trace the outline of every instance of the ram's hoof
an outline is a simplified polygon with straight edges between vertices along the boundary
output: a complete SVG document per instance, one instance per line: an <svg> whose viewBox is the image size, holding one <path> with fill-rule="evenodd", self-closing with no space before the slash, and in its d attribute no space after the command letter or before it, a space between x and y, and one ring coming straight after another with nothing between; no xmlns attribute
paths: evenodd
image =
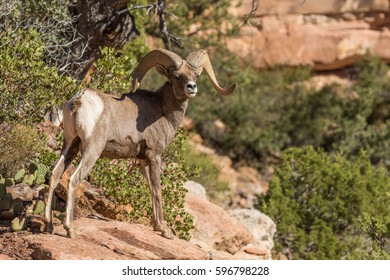
<svg viewBox="0 0 390 280"><path fill-rule="evenodd" d="M174 234L173 234L171 229L168 227L167 227L162 230L161 231L163 237L169 239L174 239Z"/></svg>
<svg viewBox="0 0 390 280"><path fill-rule="evenodd" d="M44 231L48 233L53 234L54 230L53 224L54 223L50 222L45 221L45 224Z"/></svg>
<svg viewBox="0 0 390 280"><path fill-rule="evenodd" d="M67 237L72 239L76 237L76 233L74 229L75 228L70 227L72 228L64 227L66 229L67 233Z"/></svg>

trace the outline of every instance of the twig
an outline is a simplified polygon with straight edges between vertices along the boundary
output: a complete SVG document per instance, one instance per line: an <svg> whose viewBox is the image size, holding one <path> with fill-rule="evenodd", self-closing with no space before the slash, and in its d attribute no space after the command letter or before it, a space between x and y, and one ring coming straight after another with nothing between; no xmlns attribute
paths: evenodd
<svg viewBox="0 0 390 280"><path fill-rule="evenodd" d="M251 49L253 42L254 32L254 28L251 22L250 21L251 18L255 18L257 20L256 12L257 12L259 5L260 0L252 0L251 3L251 9L249 13L247 14L243 20L242 24L234 31L234 33L238 32L244 25L248 25L250 28L252 35L250 45L250 49Z"/></svg>
<svg viewBox="0 0 390 280"><path fill-rule="evenodd" d="M249 24L251 23L249 22L251 18L256 18L256 13L258 9L259 5L259 0L252 0L251 3L251 9L249 13L248 13L244 19L242 24L241 25L238 29L239 31L244 25Z"/></svg>
<svg viewBox="0 0 390 280"><path fill-rule="evenodd" d="M157 4L150 4L146 5L134 5L131 7L125 9L118 12L117 11L118 15L125 13L129 11L140 9L147 9L147 14L149 14L150 10L152 10L154 7L155 9L157 8Z"/></svg>
<svg viewBox="0 0 390 280"><path fill-rule="evenodd" d="M119 11L118 14L125 13L129 11L141 9L147 9L146 13L149 14L151 10L155 10L155 14L158 16L159 20L160 37L162 38L168 49L172 50L172 44L180 48L182 48L181 38L175 36L171 33L168 30L166 19L166 17L172 17L177 20L180 19L175 15L166 11L166 0L159 0L155 3L144 5L134 5L126 9Z"/></svg>
<svg viewBox="0 0 390 280"><path fill-rule="evenodd" d="M180 41L180 38L176 37L167 30L167 27L166 20L165 16L172 16L172 14L166 12L165 9L166 5L164 0L158 0L158 13L160 24L159 23L160 30L160 34L162 38L166 44L168 49L171 51L172 47L171 43L174 43L177 47L182 48L182 45Z"/></svg>

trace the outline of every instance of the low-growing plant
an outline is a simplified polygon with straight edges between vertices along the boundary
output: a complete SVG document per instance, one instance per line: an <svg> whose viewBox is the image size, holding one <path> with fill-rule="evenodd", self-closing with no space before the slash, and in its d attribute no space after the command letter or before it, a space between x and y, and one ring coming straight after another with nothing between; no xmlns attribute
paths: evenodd
<svg viewBox="0 0 390 280"><path fill-rule="evenodd" d="M35 161L39 163L43 164L48 167L49 167L49 171L53 165L54 167L55 162L59 159L59 154L55 152L55 151L48 147L45 147L47 148L41 150L40 153L36 156Z"/></svg>
<svg viewBox="0 0 390 280"><path fill-rule="evenodd" d="M387 171L383 168L373 166L365 153L361 152L358 156L348 160L340 154L330 156L321 150L317 150L311 147L291 148L282 153L282 161L271 181L269 190L266 195L259 197L258 209L270 216L277 225L277 232L275 238L275 249L282 252L292 259L332 259L357 258L359 252L370 250L367 236L362 232L359 218L365 213L382 220L388 214L390 199L385 194L390 191L390 178Z"/></svg>

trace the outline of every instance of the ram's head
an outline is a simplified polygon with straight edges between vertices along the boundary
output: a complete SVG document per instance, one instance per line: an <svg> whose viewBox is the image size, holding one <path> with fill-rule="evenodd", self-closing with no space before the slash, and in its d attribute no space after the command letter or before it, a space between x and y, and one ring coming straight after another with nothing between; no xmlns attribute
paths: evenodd
<svg viewBox="0 0 390 280"><path fill-rule="evenodd" d="M197 92L196 80L204 70L217 92L223 95L229 95L236 89L236 83L232 84L229 88L225 89L219 85L214 72L208 55L205 50L198 50L190 53L185 60L180 57L176 54L167 50L161 49L155 49L144 56L133 73L132 92L136 91L145 74L152 68L155 67L158 73L166 77L173 86L173 90L176 97L180 99L185 98L190 98L195 96Z"/></svg>

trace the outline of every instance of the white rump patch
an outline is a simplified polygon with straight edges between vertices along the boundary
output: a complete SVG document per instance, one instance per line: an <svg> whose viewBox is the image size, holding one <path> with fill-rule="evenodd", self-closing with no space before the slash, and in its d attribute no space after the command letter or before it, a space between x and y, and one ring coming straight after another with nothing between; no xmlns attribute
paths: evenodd
<svg viewBox="0 0 390 280"><path fill-rule="evenodd" d="M90 137L95 127L98 120L103 112L104 108L104 104L102 100L97 93L91 90L86 89L83 93L80 98L81 105L77 112L77 125L84 131L86 139Z"/></svg>

